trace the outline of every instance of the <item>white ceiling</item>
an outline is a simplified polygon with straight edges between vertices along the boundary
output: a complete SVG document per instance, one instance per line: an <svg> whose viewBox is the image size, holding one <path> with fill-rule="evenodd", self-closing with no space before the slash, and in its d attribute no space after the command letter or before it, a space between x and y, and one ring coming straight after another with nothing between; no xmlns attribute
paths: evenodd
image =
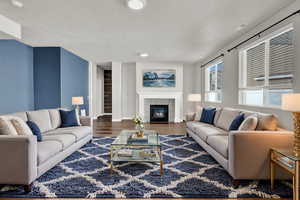
<svg viewBox="0 0 300 200"><path fill-rule="evenodd" d="M194 62L210 54L243 33L236 30L239 25L247 23L247 29L253 27L274 14L279 10L295 0L148 0L147 6L144 10L136 12L128 9L125 4L125 0L19 0L24 3L24 8L18 8L11 5L11 0L0 0L0 13L23 25L23 42L33 46L61 46L88 60L99 63L111 61L133 62L143 60L161 62ZM145 59L141 59L136 55L140 52L147 52L151 55Z"/></svg>

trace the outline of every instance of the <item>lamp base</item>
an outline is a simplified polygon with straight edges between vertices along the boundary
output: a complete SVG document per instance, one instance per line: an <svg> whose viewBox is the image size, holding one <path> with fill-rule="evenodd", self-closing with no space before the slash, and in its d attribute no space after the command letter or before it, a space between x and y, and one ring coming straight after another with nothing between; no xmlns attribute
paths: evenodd
<svg viewBox="0 0 300 200"><path fill-rule="evenodd" d="M293 112L294 129L294 152L295 156L300 156L300 112Z"/></svg>

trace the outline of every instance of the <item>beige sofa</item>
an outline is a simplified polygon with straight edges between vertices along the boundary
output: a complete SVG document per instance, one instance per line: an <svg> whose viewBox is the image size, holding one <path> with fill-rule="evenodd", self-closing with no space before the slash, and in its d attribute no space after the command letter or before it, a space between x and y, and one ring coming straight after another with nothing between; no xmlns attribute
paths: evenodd
<svg viewBox="0 0 300 200"><path fill-rule="evenodd" d="M269 151L271 147L284 148L292 147L293 141L293 134L292 132L281 129L277 126L279 120L274 115L234 109L230 108L219 108L216 112L213 125L211 125L199 122L199 117L202 113L198 113L198 117L193 113L186 116L187 120L187 134L192 137L218 162L223 166L232 177L236 186L239 180L244 180L267 179L269 176ZM229 132L229 127L233 119L241 113L245 113L245 117L255 114L258 119L258 124L256 130L248 131L233 131Z"/></svg>
<svg viewBox="0 0 300 200"><path fill-rule="evenodd" d="M16 136L0 135L0 158L1 162L0 169L0 184L6 184L23 185L26 192L30 192L30 184L36 179L67 157L91 140L93 136L91 127L92 123L90 120L81 120L81 126L76 127L60 128L61 124L60 114L58 109L52 109L48 110L41 110L9 114L11 115L19 117L25 121L31 120L37 124L41 130L43 137L43 142L37 142L36 136Z"/></svg>

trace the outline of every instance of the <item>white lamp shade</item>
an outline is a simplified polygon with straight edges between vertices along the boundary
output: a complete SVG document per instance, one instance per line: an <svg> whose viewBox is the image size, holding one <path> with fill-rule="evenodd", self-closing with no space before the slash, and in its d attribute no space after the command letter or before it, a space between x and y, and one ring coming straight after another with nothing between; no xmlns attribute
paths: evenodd
<svg viewBox="0 0 300 200"><path fill-rule="evenodd" d="M285 110L295 112L300 112L300 93L296 93L292 94L283 94L282 97L282 109Z"/></svg>
<svg viewBox="0 0 300 200"><path fill-rule="evenodd" d="M84 104L84 100L83 97L72 97L72 105L83 105Z"/></svg>
<svg viewBox="0 0 300 200"><path fill-rule="evenodd" d="M191 102L201 102L201 94L189 94L188 97L188 101Z"/></svg>

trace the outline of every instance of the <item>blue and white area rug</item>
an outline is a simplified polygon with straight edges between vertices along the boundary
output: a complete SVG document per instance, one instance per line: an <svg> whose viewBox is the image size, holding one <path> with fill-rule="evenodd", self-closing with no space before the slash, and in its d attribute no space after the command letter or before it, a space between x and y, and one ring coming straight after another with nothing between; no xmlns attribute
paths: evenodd
<svg viewBox="0 0 300 200"><path fill-rule="evenodd" d="M109 169L109 146L115 138L111 137L95 138L93 143L88 144L64 160L33 183L33 188L32 192L28 194L24 194L21 187L7 186L1 189L0 197L14 197L37 198L41 197L56 198L124 198L243 198L253 197L256 198L280 198L278 197L290 198L292 194L290 186L286 183L278 183L275 190L271 192L269 181L248 181L242 182L239 188L234 189L232 183L232 179L222 167L191 138L183 136L161 136L161 140L163 145L164 175L160 176L159 166L155 164L145 163L121 163L111 176Z"/></svg>

